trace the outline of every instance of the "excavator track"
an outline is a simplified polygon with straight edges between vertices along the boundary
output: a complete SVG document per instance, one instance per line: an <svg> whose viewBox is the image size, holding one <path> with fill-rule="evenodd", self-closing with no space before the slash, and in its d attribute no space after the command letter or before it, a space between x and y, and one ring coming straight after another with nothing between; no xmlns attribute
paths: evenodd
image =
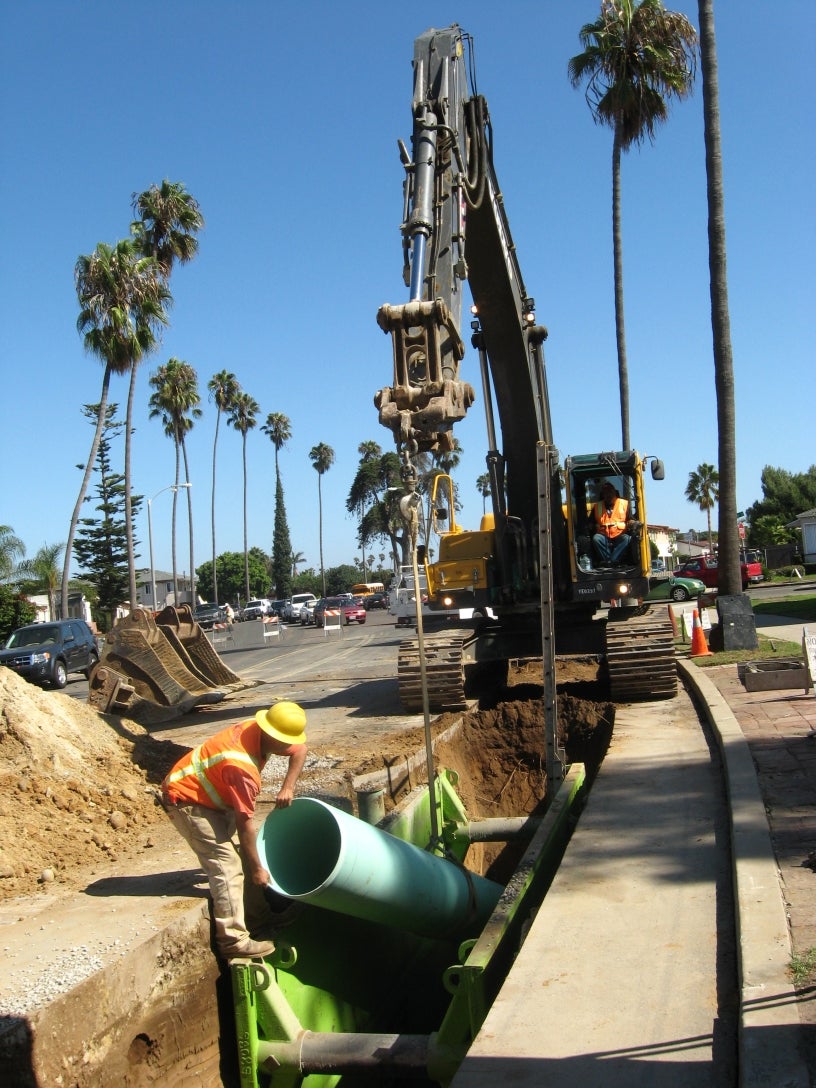
<svg viewBox="0 0 816 1088"><path fill-rule="evenodd" d="M429 709L434 712L463 709L467 706L465 695L465 676L463 658L464 638L426 637L424 641L425 672L428 690ZM398 660L398 673L399 695L405 709L410 712L419 712L423 711L421 662L418 639L408 639L400 644Z"/></svg>
<svg viewBox="0 0 816 1088"><path fill-rule="evenodd" d="M617 702L676 697L677 692L677 675L673 629L669 617L648 606L642 606L630 611L612 611L606 625L606 654L612 697Z"/></svg>

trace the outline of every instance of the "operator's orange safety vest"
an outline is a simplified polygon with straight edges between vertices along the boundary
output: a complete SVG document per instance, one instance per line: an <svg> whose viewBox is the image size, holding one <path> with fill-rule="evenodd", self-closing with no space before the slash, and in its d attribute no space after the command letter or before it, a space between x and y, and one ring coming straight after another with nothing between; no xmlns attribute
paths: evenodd
<svg viewBox="0 0 816 1088"><path fill-rule="evenodd" d="M600 532L609 539L614 539L625 531L628 514L628 500L619 497L615 499L611 511L607 510L604 501L599 501L596 505L596 519Z"/></svg>
<svg viewBox="0 0 816 1088"><path fill-rule="evenodd" d="M172 803L193 802L209 808L225 810L231 807L227 802L230 791L223 778L223 771L230 765L239 764L254 781L259 792L261 787L260 773L265 761L260 752L260 729L253 718L224 729L180 759L163 781L163 791Z"/></svg>

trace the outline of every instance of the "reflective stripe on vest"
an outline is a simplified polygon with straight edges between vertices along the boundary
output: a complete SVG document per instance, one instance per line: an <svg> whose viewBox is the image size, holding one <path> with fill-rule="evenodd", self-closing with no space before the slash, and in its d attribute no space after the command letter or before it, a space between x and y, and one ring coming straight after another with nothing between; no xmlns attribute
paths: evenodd
<svg viewBox="0 0 816 1088"><path fill-rule="evenodd" d="M225 810L229 807L224 801L207 775L207 769L227 760L254 766L260 775L261 762L244 751L236 750L221 751L206 759L201 759L201 744L190 753L190 762L168 776L165 781L168 785L187 777L194 777L208 796L215 807L219 809Z"/></svg>

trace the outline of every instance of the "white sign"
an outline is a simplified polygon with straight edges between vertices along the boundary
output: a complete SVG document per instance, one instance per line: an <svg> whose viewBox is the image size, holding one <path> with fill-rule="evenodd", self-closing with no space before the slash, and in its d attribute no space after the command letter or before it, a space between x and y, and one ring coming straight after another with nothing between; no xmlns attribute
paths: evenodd
<svg viewBox="0 0 816 1088"><path fill-rule="evenodd" d="M814 695L816 695L816 635L809 634L807 627L803 627L802 646L806 664L808 668L811 684L814 688Z"/></svg>

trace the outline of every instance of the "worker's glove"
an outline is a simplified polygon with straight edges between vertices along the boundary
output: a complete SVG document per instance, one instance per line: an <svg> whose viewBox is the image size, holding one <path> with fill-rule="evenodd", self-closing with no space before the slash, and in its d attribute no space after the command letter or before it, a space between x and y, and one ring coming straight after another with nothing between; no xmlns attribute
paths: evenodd
<svg viewBox="0 0 816 1088"><path fill-rule="evenodd" d="M634 539L639 539L642 531L642 523L635 520L628 521L626 526L627 530Z"/></svg>

